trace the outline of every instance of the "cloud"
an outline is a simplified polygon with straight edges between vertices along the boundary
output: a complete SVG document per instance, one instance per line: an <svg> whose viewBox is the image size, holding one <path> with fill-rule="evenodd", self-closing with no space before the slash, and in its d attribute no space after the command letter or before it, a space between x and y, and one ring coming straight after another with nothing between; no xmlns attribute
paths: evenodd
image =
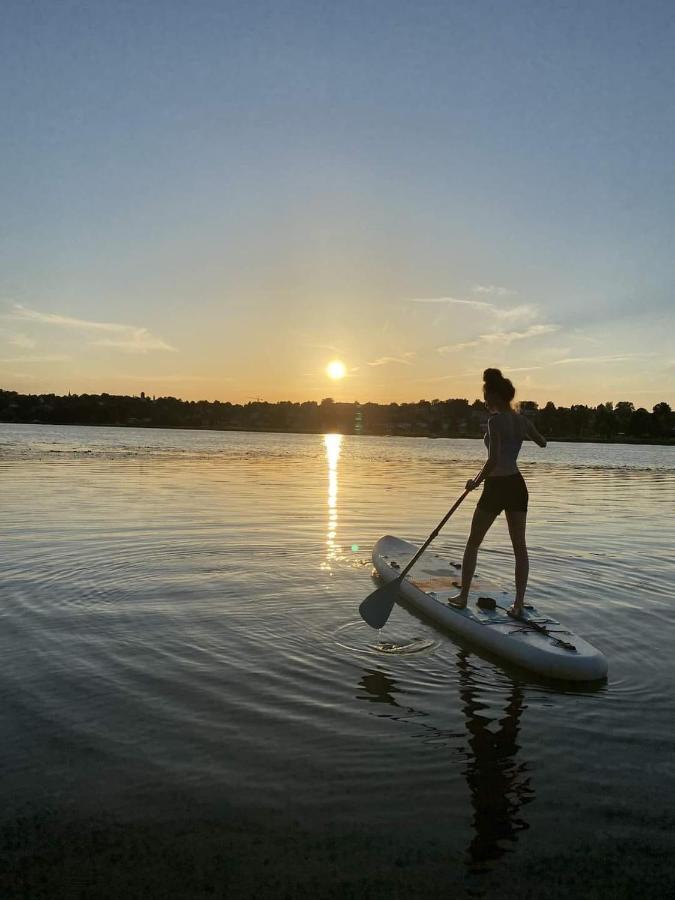
<svg viewBox="0 0 675 900"><path fill-rule="evenodd" d="M580 340L597 345L601 345L603 341L593 336L587 334L584 330L578 328L574 328L571 333Z"/></svg>
<svg viewBox="0 0 675 900"><path fill-rule="evenodd" d="M531 304L522 304L509 308L504 308L483 300L465 299L447 296L432 298L412 298L410 302L421 304L437 304L465 306L474 309L491 313L499 320L505 321L514 320L531 320L537 316L537 308Z"/></svg>
<svg viewBox="0 0 675 900"><path fill-rule="evenodd" d="M495 309L493 305L484 301L457 298L449 296L440 296L442 297L422 298L411 298L410 302L417 303L442 304L450 304L465 305L477 308Z"/></svg>
<svg viewBox="0 0 675 900"><path fill-rule="evenodd" d="M20 356L0 359L0 364L28 363L47 363L64 362L70 360L71 357L64 355L46 355L42 356L36 355L32 356Z"/></svg>
<svg viewBox="0 0 675 900"><path fill-rule="evenodd" d="M95 346L110 347L122 350L126 352L137 352L144 353L150 350L163 350L175 352L175 348L166 343L163 339L152 335L146 328L134 328L130 327L128 333L118 339L106 338L90 342Z"/></svg>
<svg viewBox="0 0 675 900"><path fill-rule="evenodd" d="M497 332L481 334L477 339L457 344L445 345L437 348L437 352L442 353L456 352L467 349L482 346L507 346L514 342L556 332L560 326L552 324L535 324L522 331Z"/></svg>
<svg viewBox="0 0 675 900"><path fill-rule="evenodd" d="M165 375L145 374L132 375L128 374L115 374L114 378L120 380L149 383L149 382L178 383L187 381L194 382L233 382L235 379L229 376L210 376L194 375L172 374Z"/></svg>
<svg viewBox="0 0 675 900"><path fill-rule="evenodd" d="M111 336L89 342L94 345L111 347L130 352L144 353L150 350L158 350L175 351L175 349L159 337L152 335L146 328L116 323L85 320L58 314L45 313L16 304L9 317L13 319L74 330L89 332L93 334L103 333Z"/></svg>
<svg viewBox="0 0 675 900"><path fill-rule="evenodd" d="M9 344L24 349L34 349L38 343L35 340L24 334L14 334L7 339Z"/></svg>
<svg viewBox="0 0 675 900"><path fill-rule="evenodd" d="M329 344L318 343L312 342L306 342L302 345L308 348L326 350L338 356L344 355L341 349L333 345Z"/></svg>
<svg viewBox="0 0 675 900"><path fill-rule="evenodd" d="M473 293L496 296L509 296L516 295L517 291L500 286L494 285L489 285L475 284L472 288Z"/></svg>
<svg viewBox="0 0 675 900"><path fill-rule="evenodd" d="M547 363L553 357L563 358L572 352L570 346L547 346L545 351L540 351L536 360L536 362L542 362L541 358L542 354L545 354L545 360Z"/></svg>
<svg viewBox="0 0 675 900"><path fill-rule="evenodd" d="M50 313L45 313L25 307L19 304L15 304L11 318L78 329L99 331L116 332L127 331L130 326L114 323L91 321Z"/></svg>
<svg viewBox="0 0 675 900"><path fill-rule="evenodd" d="M414 383L438 383L447 381L458 382L469 380L476 382L478 376L476 370L469 373L453 373L447 375L415 379Z"/></svg>
<svg viewBox="0 0 675 900"><path fill-rule="evenodd" d="M499 332L488 334L484 334L480 336L480 343L503 345L508 345L514 342L556 332L560 326L552 324L535 324L522 331Z"/></svg>
<svg viewBox="0 0 675 900"><path fill-rule="evenodd" d="M456 344L444 345L436 348L437 352L442 354L452 352L457 352L476 347L480 345L480 340L474 340Z"/></svg>
<svg viewBox="0 0 675 900"><path fill-rule="evenodd" d="M654 354L625 354L623 355L589 356L583 357L568 357L552 361L550 365L562 365L582 363L598 363L598 364L629 361L641 358L649 358Z"/></svg>
<svg viewBox="0 0 675 900"><path fill-rule="evenodd" d="M369 366L374 367L390 364L392 363L397 364L411 365L412 359L416 356L415 352L408 351L397 357L391 356L384 356L368 363Z"/></svg>
<svg viewBox="0 0 675 900"><path fill-rule="evenodd" d="M521 304L512 308L504 309L493 306L493 311L498 319L507 321L520 319L525 321L530 320L536 317L538 312L537 308L533 305L529 304Z"/></svg>

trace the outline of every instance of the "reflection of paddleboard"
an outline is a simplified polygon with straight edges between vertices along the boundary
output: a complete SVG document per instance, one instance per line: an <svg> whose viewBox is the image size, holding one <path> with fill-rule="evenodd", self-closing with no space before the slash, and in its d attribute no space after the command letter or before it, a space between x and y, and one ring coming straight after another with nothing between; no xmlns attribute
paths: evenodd
<svg viewBox="0 0 675 900"><path fill-rule="evenodd" d="M444 627L478 646L503 658L546 677L577 681L593 681L607 677L608 665L605 656L585 640L566 630L560 623L542 615L532 607L527 608L525 616L532 626L509 617L503 609L482 609L475 604L479 596L493 596L500 606L508 607L512 603L510 596L487 590L472 590L467 608L460 610L448 605L447 598L457 594L460 577L459 566L427 550L401 582L401 594L416 609ZM415 545L392 536L385 536L378 541L373 550L372 559L379 574L386 582L395 579L418 550Z"/></svg>

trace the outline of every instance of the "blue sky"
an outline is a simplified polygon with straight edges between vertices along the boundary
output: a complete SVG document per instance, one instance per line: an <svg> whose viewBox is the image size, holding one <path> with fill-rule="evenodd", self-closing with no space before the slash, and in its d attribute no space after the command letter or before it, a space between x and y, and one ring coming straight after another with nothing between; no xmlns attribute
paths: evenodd
<svg viewBox="0 0 675 900"><path fill-rule="evenodd" d="M479 395L481 369L497 364L513 375L521 397L569 403L628 399L645 406L674 398L673 308L675 225L675 7L668 3L380 2L336 3L4 2L0 8L0 87L3 115L0 167L3 216L0 232L0 386L20 390L145 392L211 398L395 400ZM323 368L334 356L344 360L349 377L329 384Z"/></svg>

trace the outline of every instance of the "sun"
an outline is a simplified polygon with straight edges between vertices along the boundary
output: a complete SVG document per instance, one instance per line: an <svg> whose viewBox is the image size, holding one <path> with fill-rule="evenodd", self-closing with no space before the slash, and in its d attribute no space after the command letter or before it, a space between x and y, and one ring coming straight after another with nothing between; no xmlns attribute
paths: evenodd
<svg viewBox="0 0 675 900"><path fill-rule="evenodd" d="M325 371L328 376L329 377L334 380L339 380L345 377L346 373L346 368L343 362L339 360L332 360L327 366Z"/></svg>

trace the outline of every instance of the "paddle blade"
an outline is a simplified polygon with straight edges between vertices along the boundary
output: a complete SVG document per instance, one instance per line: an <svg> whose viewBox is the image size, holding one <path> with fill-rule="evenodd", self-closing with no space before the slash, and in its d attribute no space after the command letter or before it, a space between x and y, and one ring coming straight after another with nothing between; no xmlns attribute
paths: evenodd
<svg viewBox="0 0 675 900"><path fill-rule="evenodd" d="M399 594L400 580L396 579L377 589L362 601L359 607L359 612L364 621L370 626L377 629L382 628L387 622Z"/></svg>

